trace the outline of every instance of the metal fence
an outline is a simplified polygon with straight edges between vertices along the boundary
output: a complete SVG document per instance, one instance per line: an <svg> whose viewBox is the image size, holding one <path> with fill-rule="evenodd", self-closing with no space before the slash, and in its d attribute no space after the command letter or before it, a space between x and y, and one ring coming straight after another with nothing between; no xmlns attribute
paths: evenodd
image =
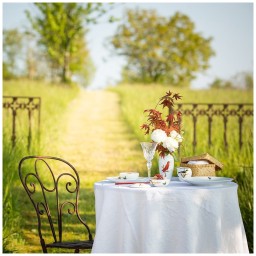
<svg viewBox="0 0 256 256"><path fill-rule="evenodd" d="M39 97L35 97L7 96L3 96L3 108L7 110L11 111L12 119L12 136L11 134L12 146L14 147L16 143L16 132L17 126L16 122L17 120L17 116L20 112L21 111L27 111L28 117L28 142L27 146L29 150L30 149L32 137L32 121L33 113L37 111L37 128L38 138L39 138L40 131L40 127L41 105L41 98Z"/></svg>
<svg viewBox="0 0 256 256"><path fill-rule="evenodd" d="M193 151L194 153L197 145L197 127L198 119L201 115L207 117L208 127L207 126L208 136L208 146L210 147L212 144L212 131L213 117L216 116L221 117L223 121L223 136L224 144L225 148L228 148L227 131L228 133L227 124L230 117L237 117L238 129L239 146L241 150L243 143L243 125L245 118L253 116L253 104L236 104L214 103L210 104L202 103L194 104L196 103L183 103L181 104L177 104L177 108L176 111L181 111L182 116L190 116L192 120L193 126ZM169 112L173 112L173 109L169 109Z"/></svg>

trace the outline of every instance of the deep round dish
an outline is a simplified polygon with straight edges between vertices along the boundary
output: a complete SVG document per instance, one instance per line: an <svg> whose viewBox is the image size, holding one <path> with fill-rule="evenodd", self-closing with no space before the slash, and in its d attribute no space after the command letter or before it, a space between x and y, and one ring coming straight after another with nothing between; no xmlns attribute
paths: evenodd
<svg viewBox="0 0 256 256"><path fill-rule="evenodd" d="M137 172L123 172L119 174L119 177L123 179L127 179L131 180L135 179L134 180L139 178L139 173Z"/></svg>

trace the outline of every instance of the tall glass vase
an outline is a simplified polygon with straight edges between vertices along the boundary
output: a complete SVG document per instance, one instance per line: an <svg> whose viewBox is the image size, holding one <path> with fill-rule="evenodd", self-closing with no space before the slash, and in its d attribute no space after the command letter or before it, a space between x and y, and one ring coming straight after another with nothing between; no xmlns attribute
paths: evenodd
<svg viewBox="0 0 256 256"><path fill-rule="evenodd" d="M174 166L174 159L172 155L170 154L168 154L163 157L160 156L158 161L159 169L159 173L164 177L171 180L173 174Z"/></svg>

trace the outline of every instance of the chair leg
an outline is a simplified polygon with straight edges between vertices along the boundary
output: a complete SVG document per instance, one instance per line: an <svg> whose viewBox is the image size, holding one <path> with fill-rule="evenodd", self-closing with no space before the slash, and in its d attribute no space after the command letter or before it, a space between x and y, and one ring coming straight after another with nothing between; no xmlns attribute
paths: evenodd
<svg viewBox="0 0 256 256"><path fill-rule="evenodd" d="M42 247L43 253L47 253L47 248L46 248L44 239L41 239L40 242Z"/></svg>
<svg viewBox="0 0 256 256"><path fill-rule="evenodd" d="M79 253L79 249L77 247L75 250L75 253Z"/></svg>

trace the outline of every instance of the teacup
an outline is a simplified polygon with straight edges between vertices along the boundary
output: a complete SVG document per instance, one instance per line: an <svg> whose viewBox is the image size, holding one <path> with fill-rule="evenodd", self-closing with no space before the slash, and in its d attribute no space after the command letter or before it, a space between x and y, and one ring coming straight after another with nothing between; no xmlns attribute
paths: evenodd
<svg viewBox="0 0 256 256"><path fill-rule="evenodd" d="M132 180L133 179L137 179L139 177L139 173L137 172L123 172L119 174L119 177L122 179L128 179Z"/></svg>
<svg viewBox="0 0 256 256"><path fill-rule="evenodd" d="M186 178L192 177L192 170L190 168L186 167L177 167L177 174L179 178L180 181L182 181Z"/></svg>

